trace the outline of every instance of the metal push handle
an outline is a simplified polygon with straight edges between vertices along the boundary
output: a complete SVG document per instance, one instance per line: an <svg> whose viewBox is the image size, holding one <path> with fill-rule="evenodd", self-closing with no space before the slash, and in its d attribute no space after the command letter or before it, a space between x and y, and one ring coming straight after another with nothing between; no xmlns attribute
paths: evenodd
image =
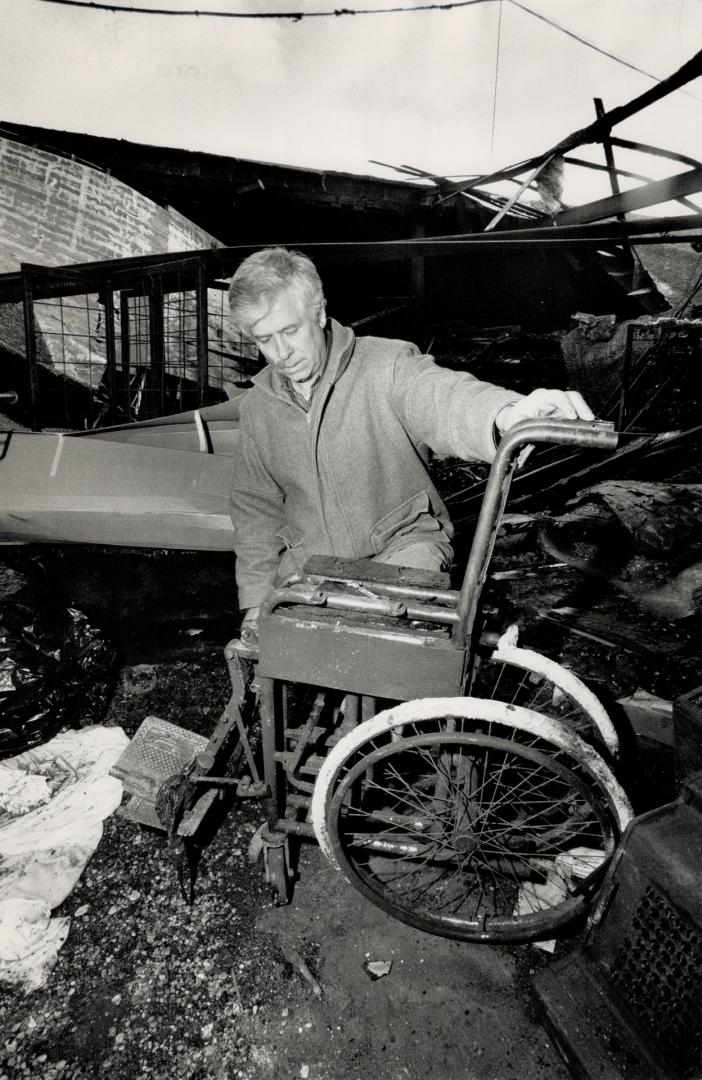
<svg viewBox="0 0 702 1080"><path fill-rule="evenodd" d="M457 621L451 633L455 644L464 645L472 633L482 589L519 454L529 444L544 443L598 450L614 450L618 443L618 434L611 422L597 421L543 419L522 421L508 430L502 438L492 464L457 604Z"/></svg>

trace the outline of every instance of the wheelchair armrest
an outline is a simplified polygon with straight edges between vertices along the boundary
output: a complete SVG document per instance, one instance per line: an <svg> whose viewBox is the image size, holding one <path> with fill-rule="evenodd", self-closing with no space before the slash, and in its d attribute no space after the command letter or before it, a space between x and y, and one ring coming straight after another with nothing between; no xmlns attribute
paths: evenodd
<svg viewBox="0 0 702 1080"><path fill-rule="evenodd" d="M414 587L424 587L436 590L444 590L450 588L450 576L446 573L380 563L371 558L349 559L332 556L314 555L307 560L304 567L304 574L311 577L335 581L362 581L375 584Z"/></svg>

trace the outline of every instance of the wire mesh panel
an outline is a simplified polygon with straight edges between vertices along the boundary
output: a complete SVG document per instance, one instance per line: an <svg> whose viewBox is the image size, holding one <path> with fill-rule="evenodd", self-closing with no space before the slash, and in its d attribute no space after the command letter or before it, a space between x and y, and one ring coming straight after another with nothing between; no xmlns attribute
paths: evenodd
<svg viewBox="0 0 702 1080"><path fill-rule="evenodd" d="M45 347L42 351L44 358L38 361L37 382L41 427L65 428L69 430L94 426L99 407L95 393L101 382L105 368L105 342L104 314L96 294L74 295L34 299L34 317L38 336Z"/></svg>
<svg viewBox="0 0 702 1080"><path fill-rule="evenodd" d="M702 403L702 325L698 322L684 322L680 320L660 320L654 323L633 323L628 326L618 413L618 427L622 430L641 427L656 430L667 430L679 427L686 428L698 422L700 404Z"/></svg>
<svg viewBox="0 0 702 1080"><path fill-rule="evenodd" d="M141 290L131 289L120 294L120 333L117 397L123 418L133 420L184 411L225 400L233 389L246 383L249 373L257 368L256 350L231 326L223 289L213 288L206 289L206 313L198 314L199 299L193 275L179 271L166 292L159 281L144 280ZM200 321L203 317L206 322L206 335L200 345Z"/></svg>
<svg viewBox="0 0 702 1080"><path fill-rule="evenodd" d="M202 260L190 258L141 271L137 264L122 272L109 263L111 274L101 277L98 266L84 286L44 267L25 269L25 313L27 380L23 401L31 404L31 427L73 430L127 422L184 411L225 400L236 387L240 387L259 366L256 349L232 326L225 297L227 280L206 281Z"/></svg>

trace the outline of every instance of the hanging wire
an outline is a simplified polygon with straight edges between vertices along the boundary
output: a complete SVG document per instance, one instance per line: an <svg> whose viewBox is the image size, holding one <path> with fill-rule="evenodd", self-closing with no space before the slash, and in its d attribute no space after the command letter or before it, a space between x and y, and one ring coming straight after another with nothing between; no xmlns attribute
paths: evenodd
<svg viewBox="0 0 702 1080"><path fill-rule="evenodd" d="M619 56L599 46L595 42L576 33L537 10L530 7L518 0L508 0L514 6L542 21L580 43L590 48L604 56L658 83L663 82L661 78L643 69ZM700 101L700 98L688 91L682 90L680 91L688 96Z"/></svg>
<svg viewBox="0 0 702 1080"><path fill-rule="evenodd" d="M298 21L311 18L331 18L361 15L409 13L419 11L449 11L487 3L499 2L501 7L502 0L449 0L443 3L430 3L382 8L350 8L342 7L321 11L292 11L246 12L203 10L184 10L131 6L124 4L98 3L93 0L39 0L45 3L111 12L173 16L230 18L237 19L272 19ZM661 78L643 69L571 30L540 12L517 0L508 0L515 6L596 52L658 83L663 82ZM701 98L681 88L682 93L697 100Z"/></svg>
<svg viewBox="0 0 702 1080"><path fill-rule="evenodd" d="M494 0L450 0L444 3L429 3L410 6L399 6L387 8L375 8L357 9L341 7L333 10L315 11L236 12L205 10L179 10L159 8L135 7L122 4L97 3L92 0L40 0L47 3L113 12L160 15L232 18L237 19L285 19L295 21L311 18L330 17L376 14L390 14L421 11L434 11L458 9L485 3L497 2Z"/></svg>
<svg viewBox="0 0 702 1080"><path fill-rule="evenodd" d="M495 63L495 67L493 85L493 103L491 129L490 152L490 160L492 161L496 123L497 99L498 94L499 74L501 32L503 5L502 0L499 0Z"/></svg>

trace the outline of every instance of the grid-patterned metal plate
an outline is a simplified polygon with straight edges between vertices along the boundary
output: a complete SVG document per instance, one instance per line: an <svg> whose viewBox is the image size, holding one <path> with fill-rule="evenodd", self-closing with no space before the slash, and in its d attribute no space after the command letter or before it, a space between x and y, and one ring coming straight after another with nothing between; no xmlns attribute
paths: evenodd
<svg viewBox="0 0 702 1080"><path fill-rule="evenodd" d="M126 791L131 794L154 798L163 781L184 769L196 754L206 747L208 739L154 716L147 716L142 723L126 749L110 772L122 780Z"/></svg>
<svg viewBox="0 0 702 1080"><path fill-rule="evenodd" d="M683 1076L696 1076L702 1055L702 933L680 914L665 896L649 883L642 894L628 932L622 941L611 970L611 981L635 1015Z"/></svg>

